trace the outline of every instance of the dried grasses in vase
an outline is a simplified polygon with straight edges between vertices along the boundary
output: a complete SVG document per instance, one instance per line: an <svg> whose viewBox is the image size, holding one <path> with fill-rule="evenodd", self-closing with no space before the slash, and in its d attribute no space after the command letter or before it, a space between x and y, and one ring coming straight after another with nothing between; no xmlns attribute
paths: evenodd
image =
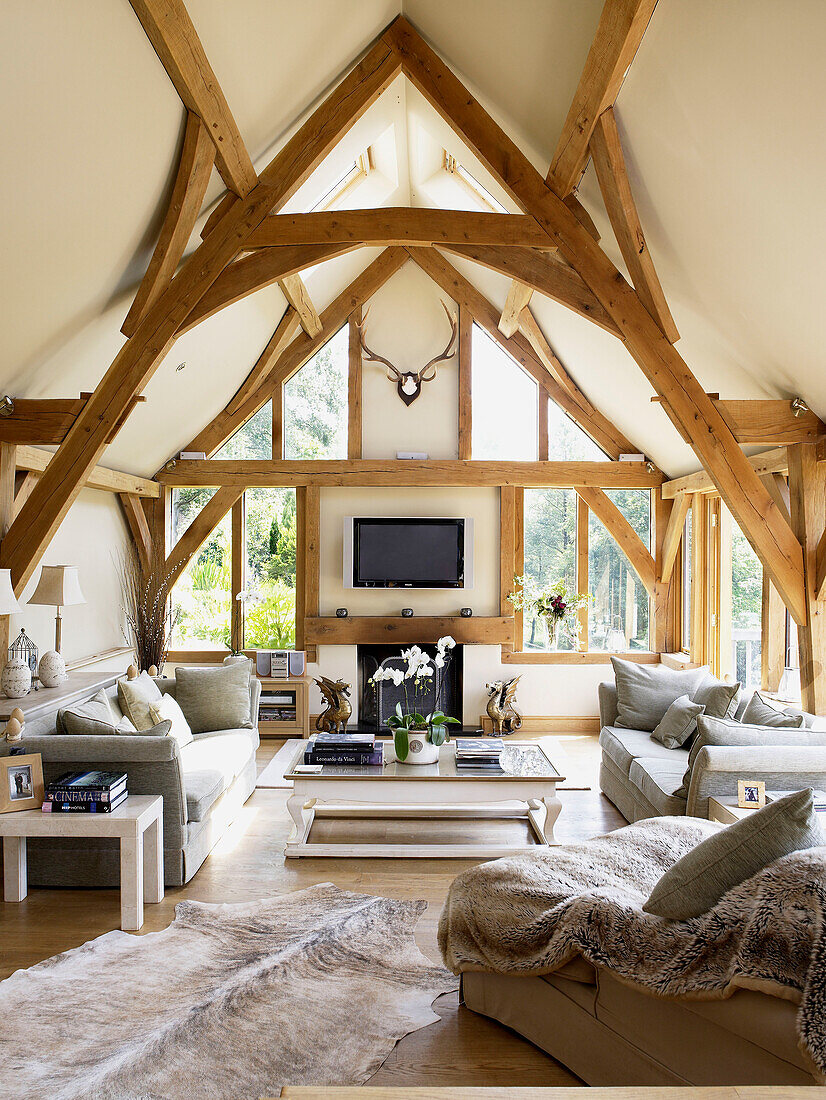
<svg viewBox="0 0 826 1100"><path fill-rule="evenodd" d="M170 642L178 614L170 605L171 574L161 575L156 571L146 574L142 570L137 554L133 550L122 553L119 561L123 606L127 626L124 632L127 642L134 647L136 664L139 670L148 670L153 664L162 671L166 661Z"/></svg>

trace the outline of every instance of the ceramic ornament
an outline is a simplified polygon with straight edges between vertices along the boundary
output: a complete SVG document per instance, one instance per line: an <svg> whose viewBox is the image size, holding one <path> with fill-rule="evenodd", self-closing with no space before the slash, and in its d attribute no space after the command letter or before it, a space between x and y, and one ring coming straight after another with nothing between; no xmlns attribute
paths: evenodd
<svg viewBox="0 0 826 1100"><path fill-rule="evenodd" d="M148 668L148 673L150 677L158 677L158 667L153 664Z"/></svg>
<svg viewBox="0 0 826 1100"><path fill-rule="evenodd" d="M133 663L128 666L126 671L126 675L128 680L132 680L138 678L138 670L136 665Z"/></svg>
<svg viewBox="0 0 826 1100"><path fill-rule="evenodd" d="M31 670L26 662L21 658L12 658L6 665L0 678L0 685L7 698L21 698L28 694L31 689L32 679Z"/></svg>
<svg viewBox="0 0 826 1100"><path fill-rule="evenodd" d="M7 742L16 742L22 740L22 733L23 727L21 722L16 717L10 717L5 728L5 734Z"/></svg>
<svg viewBox="0 0 826 1100"><path fill-rule="evenodd" d="M41 683L44 687L51 688L58 686L67 679L65 663L61 655L53 649L43 654L40 660L38 668L38 675Z"/></svg>
<svg viewBox="0 0 826 1100"><path fill-rule="evenodd" d="M10 718L15 719L21 724L21 728L25 723L25 716L23 711L20 707L16 707L12 709L10 714Z"/></svg>

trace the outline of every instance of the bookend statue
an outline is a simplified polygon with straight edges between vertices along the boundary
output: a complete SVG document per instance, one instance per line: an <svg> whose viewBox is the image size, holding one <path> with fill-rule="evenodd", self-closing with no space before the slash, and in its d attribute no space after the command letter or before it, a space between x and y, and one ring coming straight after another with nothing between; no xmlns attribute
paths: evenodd
<svg viewBox="0 0 826 1100"><path fill-rule="evenodd" d="M488 693L487 713L492 721L494 734L498 736L505 734L510 734L520 729L522 725L522 715L516 707L516 688L521 676L517 676L508 681L499 680L485 686Z"/></svg>
<svg viewBox="0 0 826 1100"><path fill-rule="evenodd" d="M352 713L352 706L349 696L351 686L342 680L334 681L322 676L314 681L318 686L324 701L326 708L316 719L316 729L322 732L343 732Z"/></svg>

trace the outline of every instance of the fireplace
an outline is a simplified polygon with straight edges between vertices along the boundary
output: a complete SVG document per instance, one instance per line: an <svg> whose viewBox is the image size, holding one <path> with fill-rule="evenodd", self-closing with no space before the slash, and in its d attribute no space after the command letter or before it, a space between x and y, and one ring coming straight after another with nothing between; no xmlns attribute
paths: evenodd
<svg viewBox="0 0 826 1100"><path fill-rule="evenodd" d="M384 681L374 686L368 680L379 667L404 668L407 664L400 656L401 647L397 644L366 644L357 646L358 679L359 727L378 730L385 727L386 719L395 712L397 702L404 704L404 688L395 686L391 681ZM445 669L436 669L432 682L428 682L425 695L416 696L415 707L422 713L426 714L436 708L437 696L439 708L446 714L462 721L463 679L463 647L458 644L452 652L453 656ZM436 655L436 645L421 644L420 648L432 657ZM413 705L412 693L410 699Z"/></svg>

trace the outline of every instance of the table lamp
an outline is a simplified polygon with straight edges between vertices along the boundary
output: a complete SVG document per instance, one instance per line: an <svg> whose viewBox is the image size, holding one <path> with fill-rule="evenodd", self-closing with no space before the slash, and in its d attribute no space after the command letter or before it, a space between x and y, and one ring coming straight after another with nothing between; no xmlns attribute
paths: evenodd
<svg viewBox="0 0 826 1100"><path fill-rule="evenodd" d="M43 566L38 584L28 603L56 606L55 635L55 650L44 653L41 659L38 672L41 683L48 687L56 686L66 678L65 663L60 655L62 624L61 607L71 605L86 603L79 584L78 567L66 565Z"/></svg>

